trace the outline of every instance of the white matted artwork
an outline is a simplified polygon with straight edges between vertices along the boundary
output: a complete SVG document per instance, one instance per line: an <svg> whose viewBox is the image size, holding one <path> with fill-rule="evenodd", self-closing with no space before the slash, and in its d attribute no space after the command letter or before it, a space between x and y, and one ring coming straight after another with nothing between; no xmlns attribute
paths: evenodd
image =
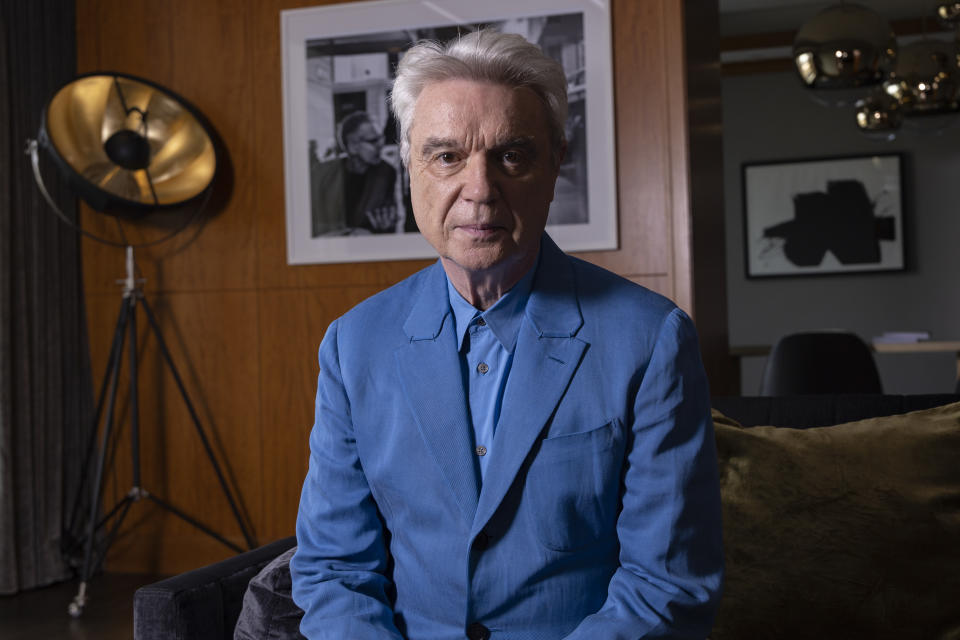
<svg viewBox="0 0 960 640"><path fill-rule="evenodd" d="M408 176L400 159L396 124L387 104L397 62L411 45L422 39L443 41L484 26L522 35L561 63L568 77L569 114L565 128L568 145L547 223L547 232L566 251L617 249L616 184L609 1L605 0L443 0L374 0L281 11L283 82L284 163L288 264L300 264L430 258L436 254L417 230L410 204Z"/></svg>
<svg viewBox="0 0 960 640"><path fill-rule="evenodd" d="M902 178L902 159L900 154L862 156L756 163L748 163L743 166L744 229L746 274L749 278L901 270L905 269Z"/></svg>

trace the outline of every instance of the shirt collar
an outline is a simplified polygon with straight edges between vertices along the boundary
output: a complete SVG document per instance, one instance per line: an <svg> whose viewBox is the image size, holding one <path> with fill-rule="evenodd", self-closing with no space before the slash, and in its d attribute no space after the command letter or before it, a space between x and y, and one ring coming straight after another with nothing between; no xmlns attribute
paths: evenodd
<svg viewBox="0 0 960 640"><path fill-rule="evenodd" d="M447 277L449 301L454 317L458 348L462 348L465 333L475 317L482 317L503 347L510 353L514 349L527 302L539 261L539 255L537 261L518 282L491 307L485 311L478 310L463 298Z"/></svg>

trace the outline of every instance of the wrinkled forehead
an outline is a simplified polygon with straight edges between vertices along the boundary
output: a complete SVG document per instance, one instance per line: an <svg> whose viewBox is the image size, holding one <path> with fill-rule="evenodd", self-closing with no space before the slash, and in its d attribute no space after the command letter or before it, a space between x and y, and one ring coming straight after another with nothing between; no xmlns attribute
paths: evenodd
<svg viewBox="0 0 960 640"><path fill-rule="evenodd" d="M521 137L535 139L548 137L548 118L545 106L535 92L525 87L511 87L500 84L459 79L442 81L429 84L424 88L414 106L411 134L411 141L416 145L428 138L474 138L481 137L489 143L499 139Z"/></svg>

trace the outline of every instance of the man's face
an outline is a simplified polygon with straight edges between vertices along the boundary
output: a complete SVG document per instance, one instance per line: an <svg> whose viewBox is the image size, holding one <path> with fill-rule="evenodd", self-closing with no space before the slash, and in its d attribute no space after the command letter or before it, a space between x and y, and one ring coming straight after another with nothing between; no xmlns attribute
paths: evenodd
<svg viewBox="0 0 960 640"><path fill-rule="evenodd" d="M383 138L376 130L372 123L368 122L363 122L360 126L347 136L345 141L346 143L348 154L358 158L368 165L372 165L377 164L380 160L380 154L383 144Z"/></svg>
<svg viewBox="0 0 960 640"><path fill-rule="evenodd" d="M535 93L526 88L514 89L495 84L463 80L448 80L425 86L416 103L410 135L411 150L409 166L412 206L420 231L437 251L448 269L454 265L469 273L501 268L505 277L520 276L533 262L544 230L558 172L558 164L552 152L546 109Z"/></svg>

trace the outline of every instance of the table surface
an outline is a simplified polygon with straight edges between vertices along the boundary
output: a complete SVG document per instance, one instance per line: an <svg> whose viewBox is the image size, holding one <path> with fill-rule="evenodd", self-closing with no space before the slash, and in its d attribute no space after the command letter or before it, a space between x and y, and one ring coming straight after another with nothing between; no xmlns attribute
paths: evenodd
<svg viewBox="0 0 960 640"><path fill-rule="evenodd" d="M875 351L879 353L908 353L931 352L960 352L960 341L921 341L913 343L873 343L872 346Z"/></svg>

